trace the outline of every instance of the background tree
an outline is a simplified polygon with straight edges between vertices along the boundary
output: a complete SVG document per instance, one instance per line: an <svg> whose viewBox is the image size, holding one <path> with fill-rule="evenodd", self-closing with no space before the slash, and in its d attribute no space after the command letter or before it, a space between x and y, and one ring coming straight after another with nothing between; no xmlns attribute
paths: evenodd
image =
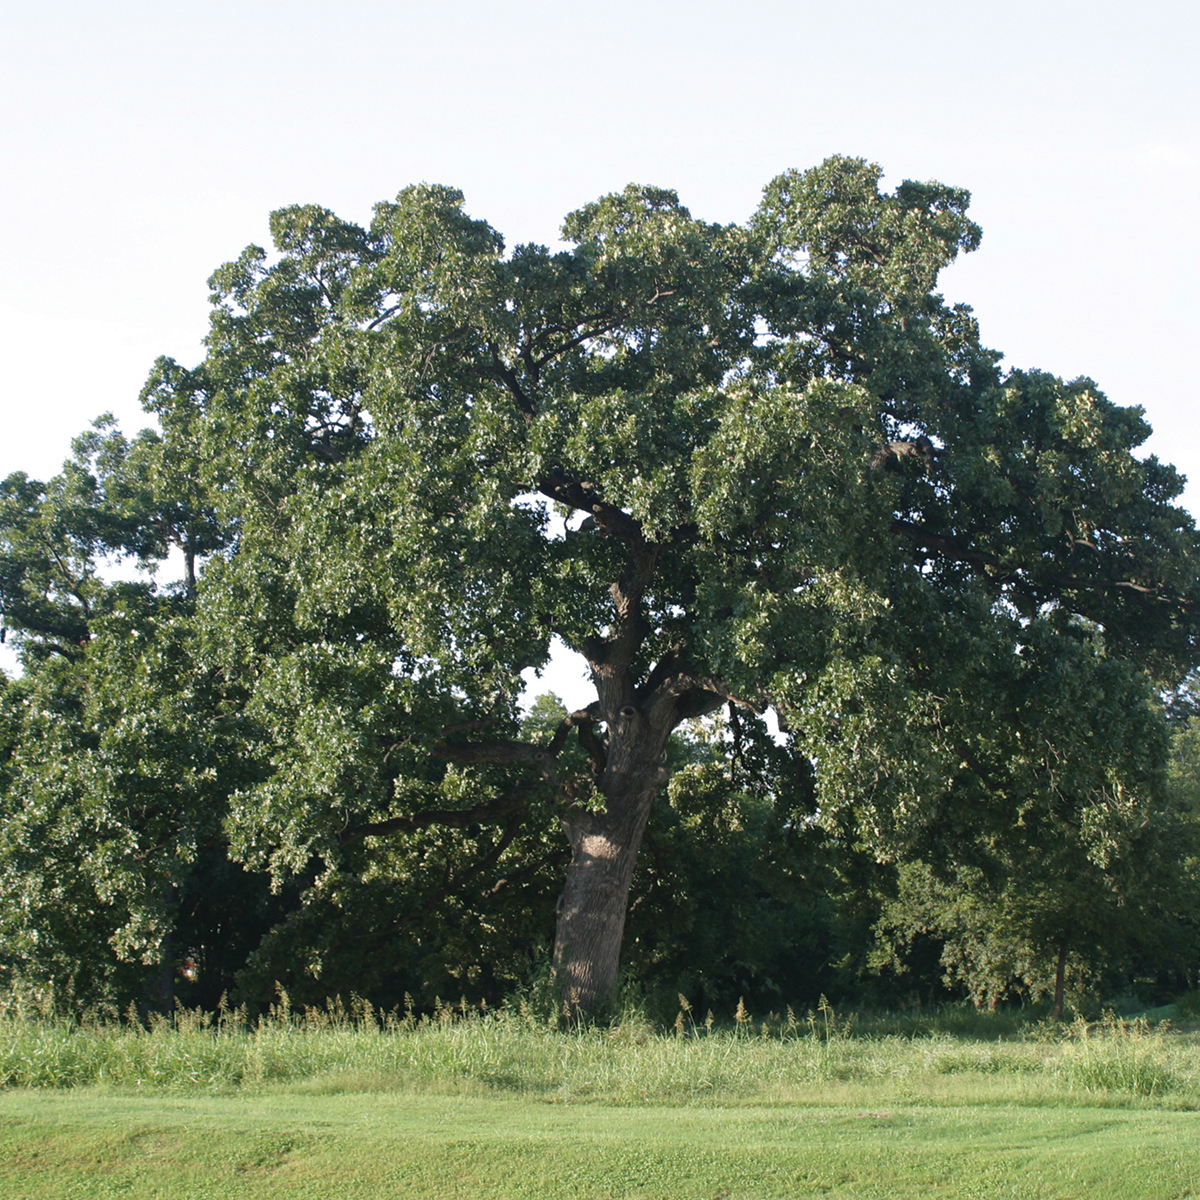
<svg viewBox="0 0 1200 1200"><path fill-rule="evenodd" d="M64 1002L84 1005L122 997L169 1009L178 983L194 998L219 999L207 993L206 980L229 975L228 955L237 955L239 935L195 921L195 895L208 893L220 872L226 901L244 903L243 926L267 890L225 859L224 804L244 756L227 700L196 667L190 653L195 557L220 545L209 514L188 508L187 496L160 481L172 453L150 432L129 443L104 417L74 443L74 456L47 485L16 474L0 485L0 528L3 538L0 596L6 621L15 632L26 671L4 689L6 760L0 803L0 969L35 986L53 986ZM112 580L122 559L151 563L175 548L183 550L185 581L162 591L149 581ZM189 957L198 962L203 985L183 979L178 968Z"/></svg>

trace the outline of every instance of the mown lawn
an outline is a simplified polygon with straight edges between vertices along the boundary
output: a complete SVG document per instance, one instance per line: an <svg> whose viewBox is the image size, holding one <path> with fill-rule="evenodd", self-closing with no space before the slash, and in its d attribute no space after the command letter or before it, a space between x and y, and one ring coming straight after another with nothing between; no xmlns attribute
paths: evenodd
<svg viewBox="0 0 1200 1200"><path fill-rule="evenodd" d="M774 1030L684 1028L663 1034L634 1019L609 1028L561 1032L524 1014L452 1015L418 1023L336 1010L298 1016L282 1010L255 1024L183 1014L148 1031L121 1022L0 1019L0 1197L238 1198L381 1197L625 1198L1000 1197L1168 1200L1200 1196L1200 1040L1144 1021L964 1031L877 1025L861 1030L831 1017Z"/></svg>
<svg viewBox="0 0 1200 1200"><path fill-rule="evenodd" d="M372 1197L581 1197L762 1198L771 1197L1006 1197L1153 1200L1200 1195L1200 1114L1149 1108L1055 1107L986 1104L976 1087L968 1105L901 1103L866 1110L852 1103L617 1107L588 1103L568 1104L508 1097L371 1093L305 1094L294 1091L230 1096L127 1095L89 1088L66 1091L19 1090L0 1095L0 1195L36 1200L67 1197L243 1198Z"/></svg>

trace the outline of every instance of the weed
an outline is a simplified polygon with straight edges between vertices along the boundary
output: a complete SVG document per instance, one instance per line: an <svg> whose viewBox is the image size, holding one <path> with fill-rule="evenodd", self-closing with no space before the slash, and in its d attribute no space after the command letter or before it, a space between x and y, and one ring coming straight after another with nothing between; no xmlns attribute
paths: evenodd
<svg viewBox="0 0 1200 1200"><path fill-rule="evenodd" d="M95 1015L76 1022L10 1009L0 1017L0 1087L63 1088L95 1083L122 1088L220 1092L304 1084L321 1091L386 1090L471 1094L480 1090L566 1101L600 1099L616 1103L739 1102L799 1095L816 1086L903 1089L939 1095L947 1078L1005 1081L1020 1102L1070 1103L1073 1096L1161 1102L1167 1096L1175 1108L1200 1105L1200 1048L1191 1036L1110 1015L1097 1024L1031 1024L1023 1036L979 1038L940 1030L898 1032L894 1020L838 1014L826 1000L803 1020L790 1011L758 1019L741 1003L728 1026L719 1026L710 1011L701 1024L683 997L673 1026L660 1032L634 1007L608 1025L580 1024L565 1030L524 1004L492 1011L439 1002L431 1015L415 1016L411 1009L380 1012L359 997L297 1011L282 991L268 1014L255 1022L224 1004L213 1014L181 1009L148 1025Z"/></svg>
<svg viewBox="0 0 1200 1200"><path fill-rule="evenodd" d="M1181 1083L1179 1072L1172 1064L1163 1026L1152 1028L1144 1018L1125 1020L1108 1011L1099 1023L1091 1025L1079 1018L1070 1028L1069 1039L1063 1047L1057 1069L1072 1091L1124 1093L1134 1096L1156 1098L1176 1089Z"/></svg>

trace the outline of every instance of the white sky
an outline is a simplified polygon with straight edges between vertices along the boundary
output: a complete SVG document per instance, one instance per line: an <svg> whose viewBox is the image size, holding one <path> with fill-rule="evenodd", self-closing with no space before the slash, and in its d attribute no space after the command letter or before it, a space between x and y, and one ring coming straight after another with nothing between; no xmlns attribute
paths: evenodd
<svg viewBox="0 0 1200 1200"><path fill-rule="evenodd" d="M1198 197L1200 193L1200 7L1192 0L906 0L593 1L351 0L108 0L6 1L0 8L0 281L0 477L17 468L42 478L58 469L71 437L102 411L113 410L130 432L144 423L135 397L156 355L197 362L206 321L208 274L250 242L265 242L268 211L288 203L318 202L361 222L376 202L421 179L463 187L471 214L490 220L510 241L552 241L567 211L631 181L675 187L697 217L743 220L773 175L842 152L881 163L889 182L932 178L971 189L984 245L942 276L946 297L974 305L987 342L1012 365L1092 377L1113 401L1144 406L1156 432L1148 448L1193 477L1186 504L1200 512L1200 433L1190 358L1200 345Z"/></svg>

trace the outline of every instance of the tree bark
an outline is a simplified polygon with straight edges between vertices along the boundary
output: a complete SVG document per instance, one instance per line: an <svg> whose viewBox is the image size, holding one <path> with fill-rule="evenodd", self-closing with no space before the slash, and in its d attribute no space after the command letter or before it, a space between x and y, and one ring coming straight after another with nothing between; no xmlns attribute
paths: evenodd
<svg viewBox="0 0 1200 1200"><path fill-rule="evenodd" d="M1065 986L1065 970L1069 943L1068 938L1064 936L1058 944L1053 1006L1053 1019L1060 1022L1063 1018Z"/></svg>
<svg viewBox="0 0 1200 1200"><path fill-rule="evenodd" d="M180 902L178 888L169 881L165 887L165 904L171 916L171 923L160 944L159 951L159 962L148 972L145 983L145 997L138 1007L141 1019L148 1023L152 1013L166 1018L173 1012L175 1001L175 973L176 969L174 927Z"/></svg>
<svg viewBox="0 0 1200 1200"><path fill-rule="evenodd" d="M624 706L609 727L607 760L597 788L606 801L603 812L574 809L562 820L573 853L560 899L553 957L554 982L561 992L565 1012L572 1016L594 1010L597 1005L615 998L623 934L633 873L654 795L670 776L662 761L667 733L652 727L632 705Z"/></svg>

